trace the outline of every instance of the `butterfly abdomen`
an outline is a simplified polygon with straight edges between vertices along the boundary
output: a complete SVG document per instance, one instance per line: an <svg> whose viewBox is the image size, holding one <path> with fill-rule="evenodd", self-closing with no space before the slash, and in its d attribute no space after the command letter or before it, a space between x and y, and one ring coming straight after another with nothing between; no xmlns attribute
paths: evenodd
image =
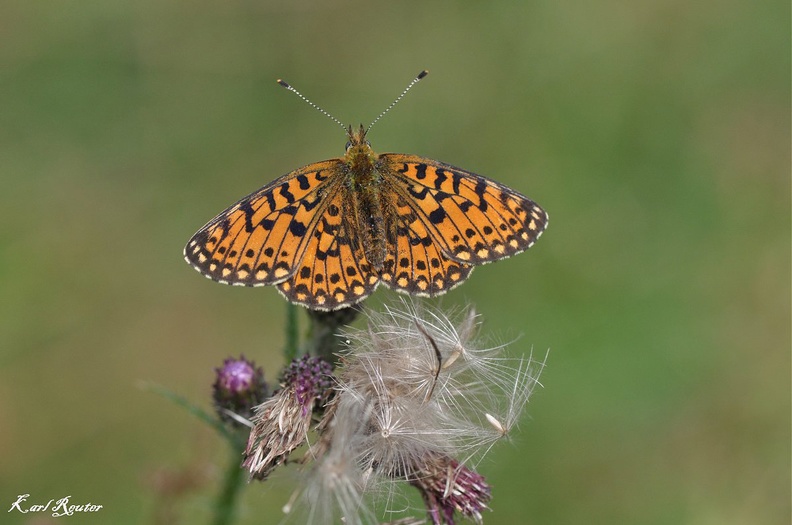
<svg viewBox="0 0 792 525"><path fill-rule="evenodd" d="M353 192L352 197L354 209L355 229L358 233L364 254L374 270L378 272L382 270L383 263L387 254L386 231L386 223L380 198L380 191L376 184L370 182L359 187L358 191Z"/></svg>

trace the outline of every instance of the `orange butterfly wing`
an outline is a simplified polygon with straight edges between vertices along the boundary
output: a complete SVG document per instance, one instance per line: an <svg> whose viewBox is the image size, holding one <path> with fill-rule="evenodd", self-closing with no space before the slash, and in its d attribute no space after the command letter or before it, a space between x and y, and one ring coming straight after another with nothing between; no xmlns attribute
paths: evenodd
<svg viewBox="0 0 792 525"><path fill-rule="evenodd" d="M395 211L393 232L396 236L388 242L388 253L384 261L381 279L391 289L416 295L425 295L432 296L444 293L464 281L472 271L472 266L449 259L440 249L439 245L433 239L427 228L426 221L414 210L414 206L393 187L386 190ZM392 184L391 178L385 177L386 184Z"/></svg>
<svg viewBox="0 0 792 525"><path fill-rule="evenodd" d="M299 267L290 278L278 284L278 289L289 301L320 310L332 310L352 305L370 295L376 288L379 282L379 276L372 271L361 246L354 226L348 223L349 216L345 211L345 204L351 200L344 185L330 198L315 227L312 231Z"/></svg>
<svg viewBox="0 0 792 525"><path fill-rule="evenodd" d="M308 165L278 179L236 203L211 220L192 237L185 248L185 259L206 277L227 284L255 286L274 284L288 300L314 309L331 310L355 304L372 293L381 280L392 289L418 295L436 295L444 293L465 280L474 266L507 257L530 247L547 226L547 214L531 200L492 180L431 159L401 154L379 155L376 165L381 176L380 197L386 212L386 254L381 271L374 270L366 258L353 210L348 209L356 199L348 185L344 159L335 159Z"/></svg>
<svg viewBox="0 0 792 525"><path fill-rule="evenodd" d="M281 177L237 202L210 221L189 240L184 251L186 261L206 277L225 284L257 286L283 282L295 273L333 195L338 193L342 159L334 159L309 165Z"/></svg>
<svg viewBox="0 0 792 525"><path fill-rule="evenodd" d="M488 178L427 158L401 154L383 154L378 157L395 189L412 208L437 246L448 259L470 265L480 265L510 256L530 248L546 228L548 221L547 213L533 201L513 190Z"/></svg>

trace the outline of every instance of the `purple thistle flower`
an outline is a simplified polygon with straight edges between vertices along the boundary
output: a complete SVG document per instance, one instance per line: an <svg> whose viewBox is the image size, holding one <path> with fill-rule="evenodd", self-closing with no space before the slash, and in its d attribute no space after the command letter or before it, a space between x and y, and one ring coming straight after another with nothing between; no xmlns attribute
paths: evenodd
<svg viewBox="0 0 792 525"><path fill-rule="evenodd" d="M230 414L235 414L245 419L249 419L253 413L253 408L264 401L268 395L268 388L264 378L263 368L256 368L254 361L249 361L242 355L238 359L229 358L224 361L223 366L215 369L216 377L213 387L213 399L216 411L219 417L229 423L239 424Z"/></svg>

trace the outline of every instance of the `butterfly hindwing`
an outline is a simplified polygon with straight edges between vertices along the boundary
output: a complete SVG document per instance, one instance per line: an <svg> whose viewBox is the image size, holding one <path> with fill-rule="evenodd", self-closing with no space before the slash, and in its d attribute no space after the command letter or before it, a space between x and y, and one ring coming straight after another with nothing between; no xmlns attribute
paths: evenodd
<svg viewBox="0 0 792 525"><path fill-rule="evenodd" d="M464 281L472 270L472 266L449 259L442 252L430 234L425 223L402 196L396 191L388 191L387 194L391 200L394 213L391 218L394 222L392 230L393 238L389 240L387 253L381 276L382 281L391 289L415 295L435 296L444 293Z"/></svg>
<svg viewBox="0 0 792 525"><path fill-rule="evenodd" d="M541 234L547 225L547 214L536 203L505 186L485 177L433 160L412 155L394 154L384 154L379 157L385 171L391 174L397 190L402 194L422 220L434 240L449 258L462 263L477 265L507 257L525 250L531 246Z"/></svg>
<svg viewBox="0 0 792 525"><path fill-rule="evenodd" d="M294 273L317 222L317 218L327 205L326 194L335 192L341 160L337 159L309 165L283 176L226 209L199 230L190 240L184 250L185 259L205 276L222 283L255 286L282 282Z"/></svg>
<svg viewBox="0 0 792 525"><path fill-rule="evenodd" d="M350 236L355 234L354 228L349 225L348 218L342 212L345 199L349 198L344 187L341 187L329 201L311 233L299 266L291 277L278 285L278 289L292 302L305 305L313 309L331 310L355 304L373 292L379 281L379 277L374 273L367 261L359 242L355 242Z"/></svg>

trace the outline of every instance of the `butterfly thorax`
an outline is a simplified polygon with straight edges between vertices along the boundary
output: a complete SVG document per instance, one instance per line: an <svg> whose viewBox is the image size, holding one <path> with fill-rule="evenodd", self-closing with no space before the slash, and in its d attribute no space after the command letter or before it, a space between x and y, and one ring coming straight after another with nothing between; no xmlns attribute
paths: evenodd
<svg viewBox="0 0 792 525"><path fill-rule="evenodd" d="M350 176L349 181L355 188L372 183L376 174L374 173L375 163L377 159L377 155L372 150L370 144L366 139L366 130L361 126L358 131L353 131L350 125L348 132L349 142L348 142L344 159Z"/></svg>
<svg viewBox="0 0 792 525"><path fill-rule="evenodd" d="M378 155L374 153L365 137L366 132L362 126L354 132L349 128L349 142L344 159L347 169L346 186L348 190L348 197L345 201L347 208L347 214L354 230L359 232L360 246L355 246L358 239L352 238L353 249L362 249L368 262L377 270L381 270L387 254L385 227L385 221L380 194L381 177L377 169Z"/></svg>

